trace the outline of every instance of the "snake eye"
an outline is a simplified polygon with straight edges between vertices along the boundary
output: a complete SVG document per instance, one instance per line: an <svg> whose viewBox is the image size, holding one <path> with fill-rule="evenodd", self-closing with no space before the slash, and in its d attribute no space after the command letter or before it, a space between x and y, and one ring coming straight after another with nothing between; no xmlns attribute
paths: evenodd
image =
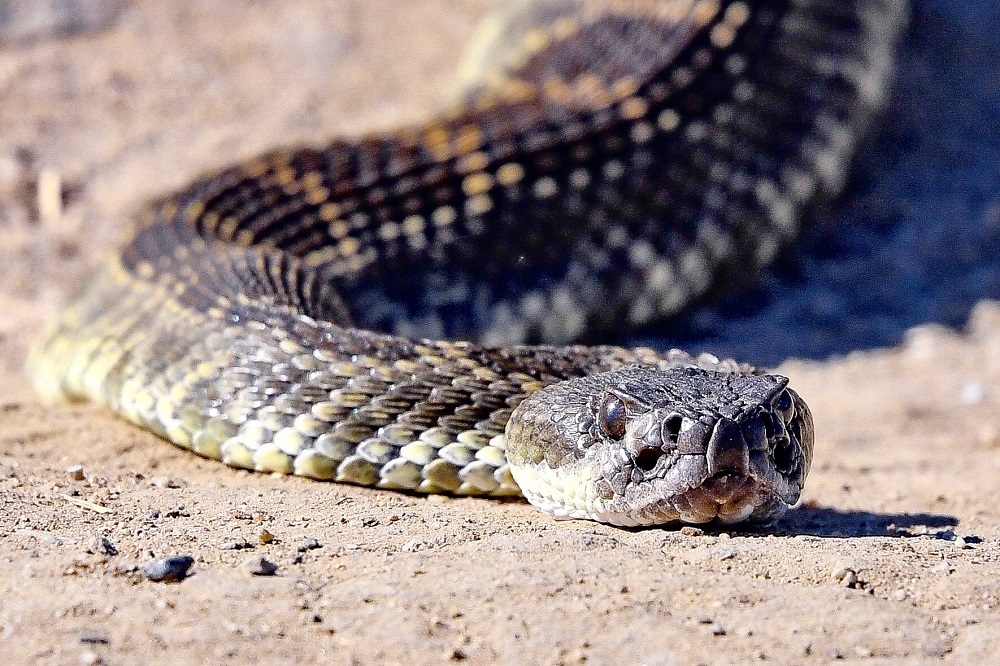
<svg viewBox="0 0 1000 666"><path fill-rule="evenodd" d="M613 394L608 394L604 399L599 412L599 425L601 430L605 435L613 440L619 440L624 437L626 428L626 410L625 405L621 398Z"/></svg>

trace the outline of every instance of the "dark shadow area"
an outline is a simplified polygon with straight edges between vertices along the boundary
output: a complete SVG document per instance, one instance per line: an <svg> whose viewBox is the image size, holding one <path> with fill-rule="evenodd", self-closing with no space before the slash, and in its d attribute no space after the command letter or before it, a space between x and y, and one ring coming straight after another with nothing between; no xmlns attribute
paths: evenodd
<svg viewBox="0 0 1000 666"><path fill-rule="evenodd" d="M959 519L952 515L920 513L882 513L863 511L848 511L825 507L799 507L789 511L780 521L766 530L768 534L789 535L803 535L832 538L865 537L907 537L928 536L949 541L955 538L954 528L958 525Z"/></svg>
<svg viewBox="0 0 1000 666"><path fill-rule="evenodd" d="M811 507L801 506L789 510L777 523L754 526L748 524L728 525L714 522L693 526L707 534L716 535L723 533L742 536L809 536L823 538L882 537L899 538L928 537L952 542L958 536L955 531L960 521L958 517L945 514L919 513L884 513L856 510L843 510L827 507ZM621 528L632 531L661 530L678 533L687 526L674 523L667 526L657 525ZM980 543L981 538L969 535L961 535L965 543Z"/></svg>
<svg viewBox="0 0 1000 666"><path fill-rule="evenodd" d="M790 357L821 359L848 351L897 345L908 328L928 321L961 328L974 304L983 299L1000 298L1000 67L1000 3L962 3L949 0L918 0L912 3L912 19L900 56L895 85L885 113L859 157L855 175L846 195L811 223L779 264L769 270L755 288L696 310L671 326L634 342L660 347L675 345L769 365Z"/></svg>

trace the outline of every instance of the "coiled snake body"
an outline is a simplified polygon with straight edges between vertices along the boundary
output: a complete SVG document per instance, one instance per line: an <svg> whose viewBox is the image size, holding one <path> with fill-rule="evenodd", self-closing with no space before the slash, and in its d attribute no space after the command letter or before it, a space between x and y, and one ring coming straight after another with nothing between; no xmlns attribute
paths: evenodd
<svg viewBox="0 0 1000 666"><path fill-rule="evenodd" d="M29 365L39 390L51 397L97 400L174 443L233 466L420 492L523 496L555 516L589 518L622 525L775 519L797 499L812 459L813 433L809 410L784 379L713 357L606 346L542 346L633 329L673 314L692 300L764 265L794 232L807 209L838 191L855 144L880 100L903 10L902 0L644 0L608 2L550 0L523 3L488 29L459 101L421 126L319 147L278 151L209 176L147 208L121 250L64 313L32 354ZM420 333L480 340L481 344L419 337Z"/></svg>

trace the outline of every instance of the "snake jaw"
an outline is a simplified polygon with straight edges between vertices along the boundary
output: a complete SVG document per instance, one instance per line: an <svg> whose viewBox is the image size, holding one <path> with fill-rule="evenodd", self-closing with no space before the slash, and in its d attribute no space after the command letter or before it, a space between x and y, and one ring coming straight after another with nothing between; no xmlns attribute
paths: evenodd
<svg viewBox="0 0 1000 666"><path fill-rule="evenodd" d="M624 526L661 524L673 522L700 523L773 522L798 499L812 454L812 418L803 400L787 386L787 378L775 375L747 375L682 368L669 369L627 368L582 379L544 389L544 396L528 398L512 417L507 439L512 473L529 501L557 517L587 518ZM603 401L594 398L607 391L628 400L629 420L619 441L609 437L597 426L593 406ZM566 452L560 459L524 461L521 454L524 437L535 437ZM578 411L577 417L554 420L535 406L543 401ZM590 438L581 446L581 434Z"/></svg>

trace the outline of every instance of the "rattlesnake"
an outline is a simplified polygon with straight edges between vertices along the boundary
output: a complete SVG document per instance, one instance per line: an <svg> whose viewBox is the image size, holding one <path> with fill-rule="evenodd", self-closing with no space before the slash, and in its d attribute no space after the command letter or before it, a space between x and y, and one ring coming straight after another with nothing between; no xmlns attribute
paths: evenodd
<svg viewBox="0 0 1000 666"><path fill-rule="evenodd" d="M880 102L905 8L902 0L533 0L488 24L451 103L424 124L322 146L279 150L208 176L146 207L120 251L70 305L32 353L29 367L40 391L50 397L96 400L179 445L233 466L412 491L523 496L555 516L587 518L623 525L775 519L797 500L812 459L813 427L809 410L783 377L706 355L566 343L624 332L669 317L702 295L752 274L793 237L807 211L840 190L850 156ZM429 332L479 343L419 337Z"/></svg>

